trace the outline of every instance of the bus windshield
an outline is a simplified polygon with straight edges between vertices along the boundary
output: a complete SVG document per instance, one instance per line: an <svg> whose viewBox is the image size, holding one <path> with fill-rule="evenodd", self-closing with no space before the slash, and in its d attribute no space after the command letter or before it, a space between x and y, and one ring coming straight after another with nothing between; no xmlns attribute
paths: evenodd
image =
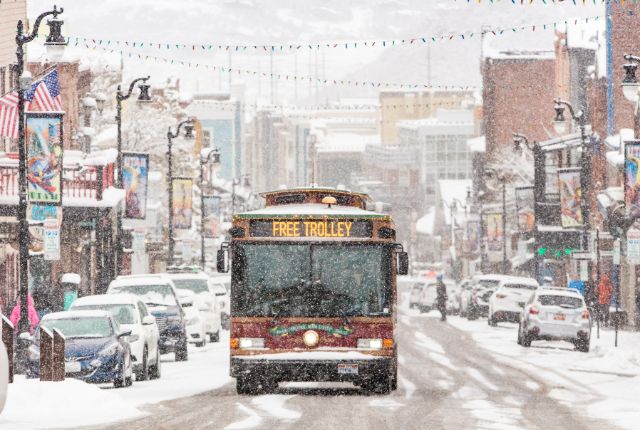
<svg viewBox="0 0 640 430"><path fill-rule="evenodd" d="M239 270L239 280L232 290L232 312L239 316L285 316L289 317L320 316L358 316L389 315L391 311L390 272L391 247L373 244L238 244L234 256L234 270Z"/></svg>

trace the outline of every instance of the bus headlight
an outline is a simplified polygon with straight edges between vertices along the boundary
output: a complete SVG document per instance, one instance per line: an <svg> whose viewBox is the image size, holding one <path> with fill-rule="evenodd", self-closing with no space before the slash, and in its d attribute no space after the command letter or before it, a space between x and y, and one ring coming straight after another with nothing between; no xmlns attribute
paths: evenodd
<svg viewBox="0 0 640 430"><path fill-rule="evenodd" d="M357 346L358 348L367 349L382 349L383 344L383 340L378 338L374 339L358 339L357 342Z"/></svg>
<svg viewBox="0 0 640 430"><path fill-rule="evenodd" d="M239 341L239 347L242 349L263 348L264 348L264 339L262 338L240 338Z"/></svg>
<svg viewBox="0 0 640 430"><path fill-rule="evenodd" d="M319 341L319 335L316 331L312 330L307 330L303 335L303 340L304 344L308 347L316 347Z"/></svg>

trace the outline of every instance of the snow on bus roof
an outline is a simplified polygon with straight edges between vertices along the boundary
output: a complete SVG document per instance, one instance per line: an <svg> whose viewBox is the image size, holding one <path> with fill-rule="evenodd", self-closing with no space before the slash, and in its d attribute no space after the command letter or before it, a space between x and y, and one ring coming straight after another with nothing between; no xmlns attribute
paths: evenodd
<svg viewBox="0 0 640 430"><path fill-rule="evenodd" d="M312 203L305 204L294 204L275 206L271 206L253 211L234 215L240 217L284 217L289 216L293 217L304 216L343 217L383 218L387 218L388 215L365 210L359 208L348 206L333 205L329 208L327 204Z"/></svg>

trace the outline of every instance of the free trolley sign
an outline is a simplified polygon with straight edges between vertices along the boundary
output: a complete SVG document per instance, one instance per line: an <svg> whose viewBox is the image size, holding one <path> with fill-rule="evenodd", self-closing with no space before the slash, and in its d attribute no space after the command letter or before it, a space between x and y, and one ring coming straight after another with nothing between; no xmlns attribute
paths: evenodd
<svg viewBox="0 0 640 430"><path fill-rule="evenodd" d="M372 223L368 221L338 220L274 220L270 221L252 220L250 223L250 237L259 237L294 238L302 237L325 238L370 238L372 235Z"/></svg>

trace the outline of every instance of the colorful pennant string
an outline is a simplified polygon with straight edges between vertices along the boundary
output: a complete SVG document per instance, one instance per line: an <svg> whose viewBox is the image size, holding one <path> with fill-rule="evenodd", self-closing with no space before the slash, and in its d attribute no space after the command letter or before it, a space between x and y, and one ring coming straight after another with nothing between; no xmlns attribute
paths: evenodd
<svg viewBox="0 0 640 430"><path fill-rule="evenodd" d="M378 46L388 47L411 46L419 46L423 44L457 39L462 40L471 40L474 36L487 34L496 36L529 30L533 32L540 30L555 29L562 25L577 24L583 22L587 23L599 20L603 16L589 16L591 17L570 18L552 22L521 25L492 29L487 29L442 35L422 36L410 38L385 40L331 41L326 41L318 43L301 42L284 44L234 44L194 43L126 41L88 37L72 37L68 38L69 43L74 44L87 43L109 48L128 49L153 49L170 51L179 50L186 50L204 52L213 51L254 52L273 53L288 50L339 48L344 49L372 48Z"/></svg>

